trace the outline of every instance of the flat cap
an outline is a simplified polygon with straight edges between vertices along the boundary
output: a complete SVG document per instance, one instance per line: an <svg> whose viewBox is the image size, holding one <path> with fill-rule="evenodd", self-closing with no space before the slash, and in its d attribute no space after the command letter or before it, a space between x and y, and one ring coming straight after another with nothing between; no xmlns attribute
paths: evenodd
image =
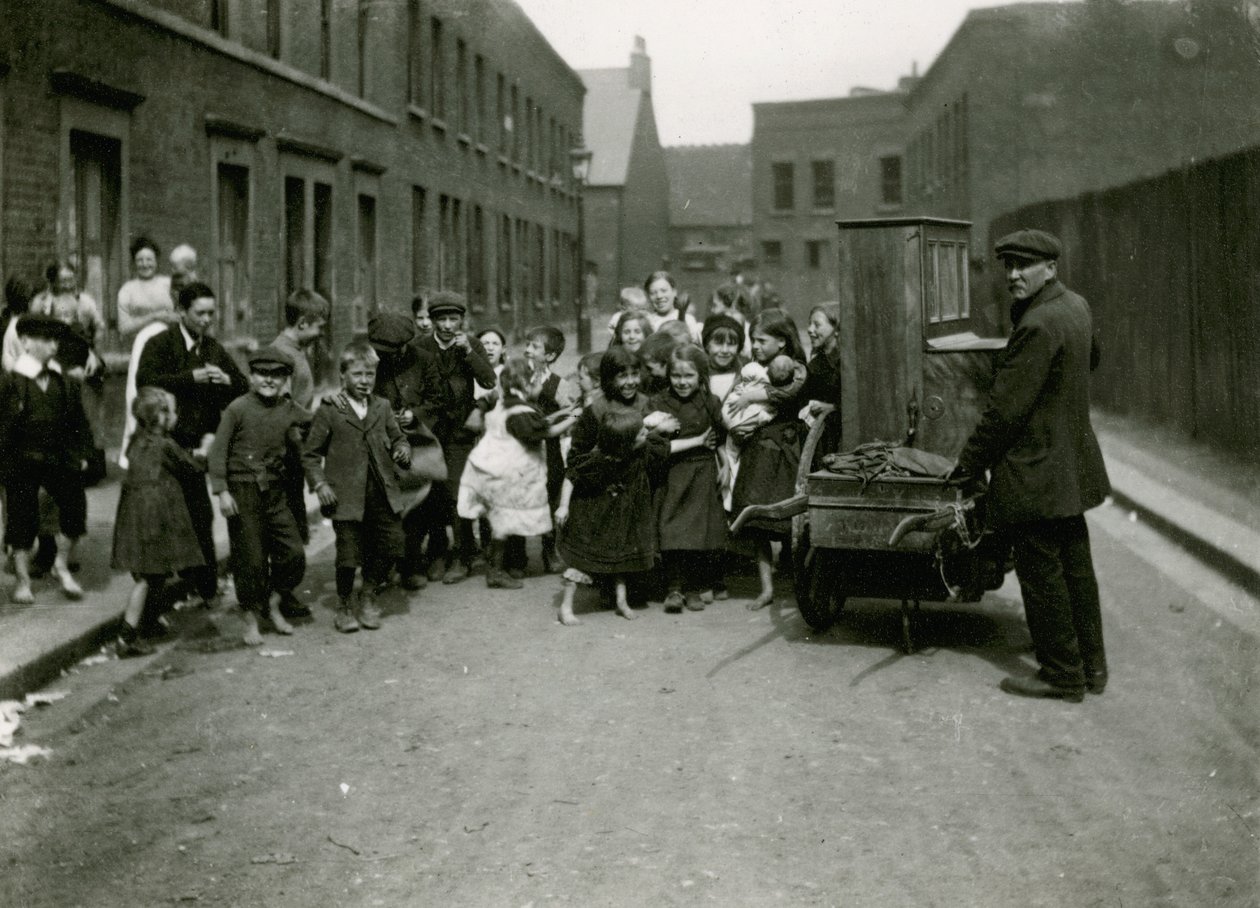
<svg viewBox="0 0 1260 908"><path fill-rule="evenodd" d="M252 352L248 358L248 365L251 371L262 369L273 371L284 371L291 374L294 369L295 365L292 355L271 345L266 345Z"/></svg>
<svg viewBox="0 0 1260 908"><path fill-rule="evenodd" d="M414 320L399 312L378 312L370 319L368 327L368 340L372 346L387 352L396 352L412 340L415 334Z"/></svg>
<svg viewBox="0 0 1260 908"><path fill-rule="evenodd" d="M1047 232L1036 229L1024 228L1001 237L995 245L995 255L1000 258L1008 256L1032 260L1057 260L1062 252L1062 245L1058 238Z"/></svg>
<svg viewBox="0 0 1260 908"><path fill-rule="evenodd" d="M461 294L453 291L440 291L430 296L428 307L429 316L434 319L445 314L465 314L467 309L465 297Z"/></svg>
<svg viewBox="0 0 1260 908"><path fill-rule="evenodd" d="M17 335L35 338L60 341L68 329L67 325L61 321L51 316L29 313L25 313L18 317L15 331Z"/></svg>

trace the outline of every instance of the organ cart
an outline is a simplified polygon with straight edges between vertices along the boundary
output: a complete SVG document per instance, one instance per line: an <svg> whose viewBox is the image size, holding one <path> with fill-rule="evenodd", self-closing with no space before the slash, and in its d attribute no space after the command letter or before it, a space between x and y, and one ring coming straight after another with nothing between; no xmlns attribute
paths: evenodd
<svg viewBox="0 0 1260 908"><path fill-rule="evenodd" d="M735 520L734 530L755 513L793 518L792 549L797 603L802 616L813 629L826 630L837 618L847 598L888 598L902 601L903 644L911 651L911 613L923 601L978 601L986 589L1001 585L1006 555L983 532L983 492L966 492L940 478L908 476L849 477L822 467L821 438L835 436L834 421L839 418L842 450L879 440L955 459L979 418L992 378L993 358L1005 342L976 334L968 297L968 222L917 217L839 222L839 334L842 381L841 407L824 414L813 426L803 447L795 496L783 502L748 509Z"/></svg>

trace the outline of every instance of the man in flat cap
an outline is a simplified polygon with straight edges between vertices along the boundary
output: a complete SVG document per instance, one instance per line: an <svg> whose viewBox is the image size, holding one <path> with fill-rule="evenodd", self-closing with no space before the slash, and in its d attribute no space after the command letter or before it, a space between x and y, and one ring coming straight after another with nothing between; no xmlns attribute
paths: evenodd
<svg viewBox="0 0 1260 908"><path fill-rule="evenodd" d="M245 644L260 645L259 617L267 617L278 634L292 634L286 615L310 614L296 598L295 591L305 572L305 556L299 528L288 498L293 449L299 448L313 415L282 392L294 369L294 358L286 351L271 345L255 350L248 358L250 391L232 401L222 413L208 457L209 482L228 525L232 564L238 601L245 615Z"/></svg>
<svg viewBox="0 0 1260 908"><path fill-rule="evenodd" d="M952 477L959 480L975 479L992 472L987 501L991 522L1011 538L1027 620L1039 669L1035 677L1010 676L1000 686L1010 694L1081 702L1085 691L1101 694L1107 682L1107 670L1099 599L1084 512L1100 504L1111 490L1089 414L1089 374L1096 360L1089 304L1057 280L1057 264L1062 248L1057 238L1041 230L1023 229L1001 238L994 248L1005 272L1011 297L1012 334L998 362L991 396L980 422L963 449Z"/></svg>
<svg viewBox="0 0 1260 908"><path fill-rule="evenodd" d="M400 427L413 443L433 425L436 413L445 412L447 387L438 373L436 355L414 343L416 331L414 320L400 312L380 312L369 320L368 340L380 357L374 393L388 400ZM403 515L405 547L399 570L405 590L420 590L426 585L423 545L429 536L430 559L440 558L445 571L445 559L449 546L446 536L447 510L441 493L434 497L432 490L424 502Z"/></svg>
<svg viewBox="0 0 1260 908"><path fill-rule="evenodd" d="M445 497L445 524L453 526L456 546L453 558L448 558L444 572L438 575L439 563L430 545L430 580L440 576L445 584L457 583L467 578L475 551L473 521L456 517L454 506L464 465L477 439L477 431L466 424L474 408L474 383L488 389L496 387L497 377L480 341L466 333L464 323L466 307L463 295L449 291L439 291L430 297L428 309L435 330L432 336L419 339L414 346L433 355L441 386L441 408L434 411L433 431L442 445L448 469L448 480L442 488L435 484L434 493Z"/></svg>

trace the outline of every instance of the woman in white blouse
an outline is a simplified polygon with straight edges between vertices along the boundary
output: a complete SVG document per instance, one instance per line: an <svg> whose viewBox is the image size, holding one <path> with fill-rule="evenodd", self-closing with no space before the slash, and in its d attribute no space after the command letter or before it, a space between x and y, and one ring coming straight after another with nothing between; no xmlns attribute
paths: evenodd
<svg viewBox="0 0 1260 908"><path fill-rule="evenodd" d="M138 237L130 247L134 268L135 276L120 288L117 299L117 311L118 329L125 348L146 325L173 312L174 307L170 292L170 277L156 273L160 250L154 242L145 237Z"/></svg>

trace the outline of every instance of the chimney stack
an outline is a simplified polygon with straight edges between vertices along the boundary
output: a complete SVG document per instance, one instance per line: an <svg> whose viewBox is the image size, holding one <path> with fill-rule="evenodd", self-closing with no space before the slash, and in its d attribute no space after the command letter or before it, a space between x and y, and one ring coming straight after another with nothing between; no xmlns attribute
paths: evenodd
<svg viewBox="0 0 1260 908"><path fill-rule="evenodd" d="M630 58L630 64L628 78L628 84L630 88L637 89L650 94L651 90L651 61L646 52L646 43L643 37L635 35L633 48Z"/></svg>

